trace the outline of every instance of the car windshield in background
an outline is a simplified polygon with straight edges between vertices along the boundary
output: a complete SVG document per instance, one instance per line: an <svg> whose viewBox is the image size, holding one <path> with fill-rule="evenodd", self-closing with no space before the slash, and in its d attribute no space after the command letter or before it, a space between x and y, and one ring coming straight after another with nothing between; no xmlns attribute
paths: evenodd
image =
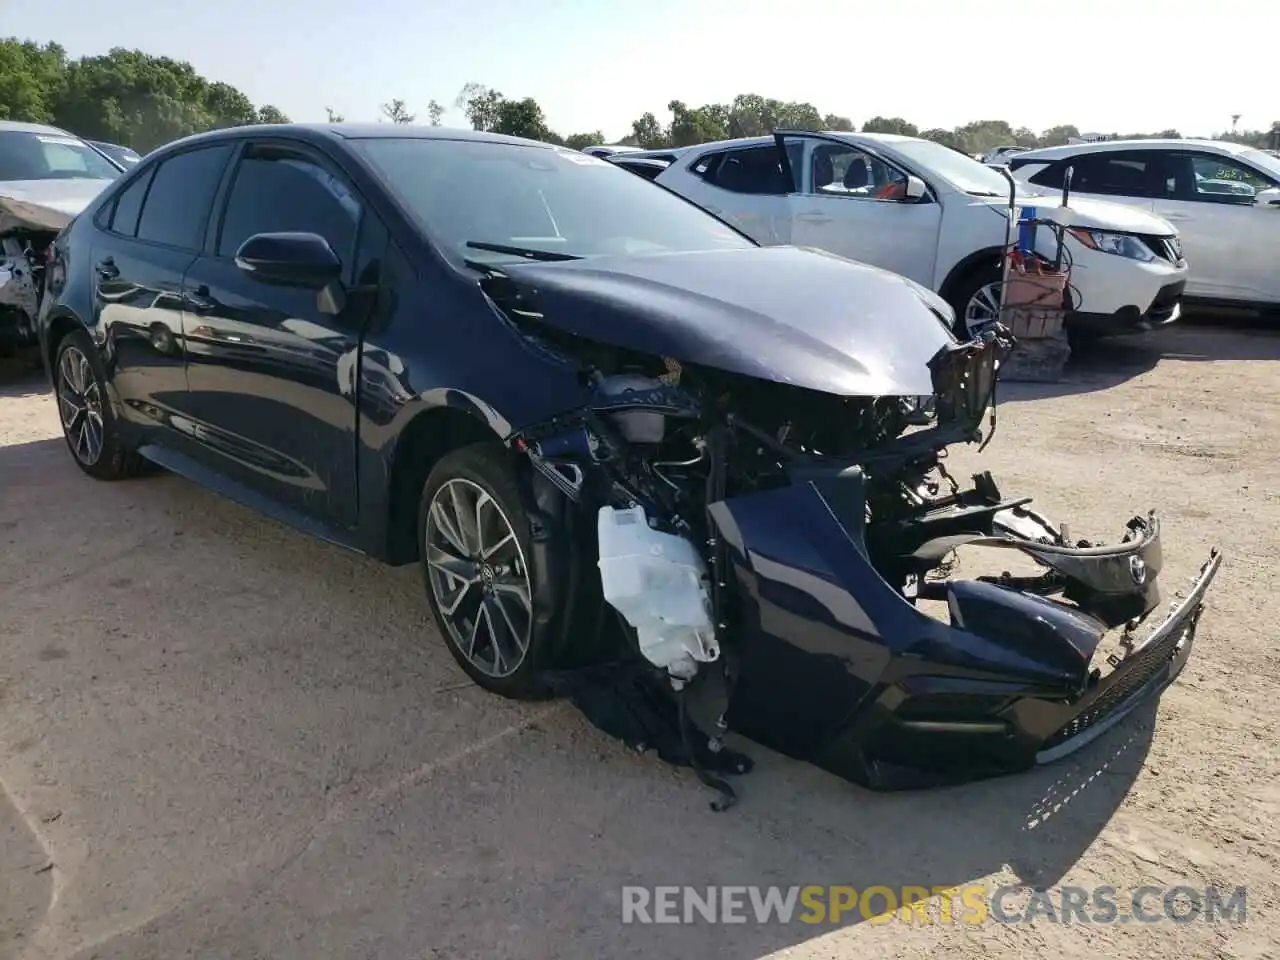
<svg viewBox="0 0 1280 960"><path fill-rule="evenodd" d="M0 181L16 181L74 179L114 179L120 175L121 169L80 139L62 134L19 131L0 131Z"/></svg>
<svg viewBox="0 0 1280 960"><path fill-rule="evenodd" d="M141 158L135 151L129 148L114 144L95 141L86 141L110 158L123 166L128 167L139 162Z"/></svg>
<svg viewBox="0 0 1280 960"><path fill-rule="evenodd" d="M1251 164L1280 184L1280 159L1263 150L1250 150L1243 152L1240 156L1241 160Z"/></svg>
<svg viewBox="0 0 1280 960"><path fill-rule="evenodd" d="M388 188L447 254L464 259L510 260L519 253L482 248L499 246L567 257L582 257L750 248L754 243L694 205L602 159L576 151L495 142L422 138L367 138L354 143L380 173Z"/></svg>
<svg viewBox="0 0 1280 960"><path fill-rule="evenodd" d="M924 170L947 181L956 188L971 195L1008 197L1010 190L1009 184L1002 174L983 163L941 144L925 140L902 140L893 142L887 146Z"/></svg>

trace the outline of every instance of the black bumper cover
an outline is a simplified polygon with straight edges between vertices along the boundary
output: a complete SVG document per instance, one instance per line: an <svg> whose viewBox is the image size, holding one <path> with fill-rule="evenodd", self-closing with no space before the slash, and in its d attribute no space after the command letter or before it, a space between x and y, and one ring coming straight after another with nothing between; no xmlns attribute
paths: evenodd
<svg viewBox="0 0 1280 960"><path fill-rule="evenodd" d="M1023 551L1066 572L1094 604L1083 612L1076 606L987 582L958 581L948 587L951 624L932 618L907 601L875 571L863 540L856 496L842 503L834 486L808 483L721 501L710 509L733 563L740 601L734 632L741 643L725 718L730 728L773 749L874 789L904 789L961 782L1028 769L1073 753L1118 722L1141 703L1157 695L1178 675L1190 652L1207 589L1219 569L1222 556L1214 549L1185 598L1121 659L1113 657L1106 675L1090 663L1106 630L1131 618L1145 625L1160 602L1154 581L1161 565L1159 527L1154 515L1140 536L1112 547L1077 550L1059 547L1050 558L1029 541Z"/></svg>

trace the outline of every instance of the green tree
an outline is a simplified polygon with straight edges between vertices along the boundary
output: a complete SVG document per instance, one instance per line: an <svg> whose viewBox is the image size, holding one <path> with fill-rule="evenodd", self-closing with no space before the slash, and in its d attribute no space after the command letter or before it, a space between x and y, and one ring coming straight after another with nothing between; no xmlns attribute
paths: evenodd
<svg viewBox="0 0 1280 960"><path fill-rule="evenodd" d="M526 97L520 100L504 100L499 104L496 124L491 128L492 132L538 140L548 140L550 132L547 127L542 109L535 99Z"/></svg>
<svg viewBox="0 0 1280 960"><path fill-rule="evenodd" d="M1040 139L1041 146L1051 146L1066 145L1071 139L1080 137L1080 130L1074 125L1057 125L1042 132Z"/></svg>
<svg viewBox="0 0 1280 960"><path fill-rule="evenodd" d="M343 123L346 119L339 113L338 113L329 107L325 107L327 118L327 122L334 124Z"/></svg>
<svg viewBox="0 0 1280 960"><path fill-rule="evenodd" d="M429 120L431 126L439 126L445 110L444 106L434 99L429 101L427 109Z"/></svg>
<svg viewBox="0 0 1280 960"><path fill-rule="evenodd" d="M602 132L598 130L590 133L585 133L573 134L565 138L564 145L572 149L578 150L582 150L589 146L602 144L606 141Z"/></svg>
<svg viewBox="0 0 1280 960"><path fill-rule="evenodd" d="M0 41L0 119L19 120L30 122L49 123L54 120L57 101L65 82L67 63L65 51L57 44L39 45L33 42L10 38Z"/></svg>
<svg viewBox="0 0 1280 960"><path fill-rule="evenodd" d="M856 128L852 121L847 117L832 114L828 114L824 116L822 123L824 130L833 131L854 132Z"/></svg>
<svg viewBox="0 0 1280 960"><path fill-rule="evenodd" d="M862 127L862 133L875 133L894 134L914 137L919 135L918 128L904 119L897 117L890 117L876 116L866 122Z"/></svg>
<svg viewBox="0 0 1280 960"><path fill-rule="evenodd" d="M290 122L290 118L275 106L268 104L259 108L257 112L257 118L259 123L266 124L286 124Z"/></svg>
<svg viewBox="0 0 1280 960"><path fill-rule="evenodd" d="M647 112L632 123L632 131L631 138L634 144L645 149L656 149L671 146L667 133L658 122L653 112Z"/></svg>
<svg viewBox="0 0 1280 960"><path fill-rule="evenodd" d="M404 100L394 99L386 103L381 104L380 108L381 114L393 123L400 124L411 124L415 119L415 115L408 112Z"/></svg>
<svg viewBox="0 0 1280 960"><path fill-rule="evenodd" d="M502 104L506 101L501 92L475 82L469 82L463 87L455 101L455 106L463 111L474 129L482 131L491 131L495 129L500 120Z"/></svg>
<svg viewBox="0 0 1280 960"><path fill-rule="evenodd" d="M714 107L688 108L682 101L673 100L667 105L672 117L667 136L671 146L683 146L725 139L728 135L725 123L725 116Z"/></svg>

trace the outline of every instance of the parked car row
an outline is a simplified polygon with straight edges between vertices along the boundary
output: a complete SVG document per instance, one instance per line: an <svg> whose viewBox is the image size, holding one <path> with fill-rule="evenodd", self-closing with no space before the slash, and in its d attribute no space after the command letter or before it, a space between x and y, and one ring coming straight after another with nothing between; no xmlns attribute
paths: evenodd
<svg viewBox="0 0 1280 960"><path fill-rule="evenodd" d="M418 563L438 632L463 671L485 689L511 698L566 693L604 731L695 769L731 803L725 775L747 772L750 759L720 743L714 724L877 789L946 783L1020 770L1073 753L1171 682L1186 661L1219 555L1211 554L1178 606L1156 615L1162 535L1154 515L1132 519L1114 546L1084 545L980 474L960 490L940 466L949 445L982 440L1009 339L1001 329L957 339L952 311L933 289L977 291L1002 228L1000 176L979 163L918 141L801 134L675 151L653 185L601 157L477 131L378 124L235 128L187 138L151 153L96 194L54 241L38 311L38 340L72 460L90 477L110 481L158 464L287 523L393 564ZM1017 551L1044 568L1041 579L938 580L952 551L973 542ZM1098 205L1093 234L1164 237L1153 214ZM1151 619L1152 637L1122 657L1098 653L1106 630ZM1104 240L1077 253L1091 273L1142 261ZM830 242L861 259L878 255L862 234L881 240L897 272L779 240ZM1168 260L1158 284L1180 283L1182 265ZM942 600L949 618L930 617L917 600ZM849 229L853 207L873 211L868 227ZM721 210L722 220L677 194L684 190ZM1115 298L1120 281L1103 279L1088 288ZM933 398L931 422L918 423L919 397Z"/></svg>
<svg viewBox="0 0 1280 960"><path fill-rule="evenodd" d="M952 148L924 139L885 134L799 132L705 144L677 149L614 154L608 160L680 194L763 243L812 246L896 272L940 294L955 309L957 334L970 335L993 323L999 313L1002 252L1006 245L1011 184L1001 173ZM1073 195L1065 252L1073 270L1066 326L1078 335L1112 335L1153 329L1177 320L1188 270L1174 226L1150 212ZM1061 193L1023 185L1016 200L1025 207L1058 205Z"/></svg>

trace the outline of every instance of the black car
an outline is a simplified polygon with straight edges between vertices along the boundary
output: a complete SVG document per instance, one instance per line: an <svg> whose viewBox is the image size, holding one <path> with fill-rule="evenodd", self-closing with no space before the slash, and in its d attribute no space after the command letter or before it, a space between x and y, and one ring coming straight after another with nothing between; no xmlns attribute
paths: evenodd
<svg viewBox="0 0 1280 960"><path fill-rule="evenodd" d="M1133 632L1157 607L1162 544L1155 516L1135 518L1115 545L1077 543L982 473L962 487L944 469L946 447L981 440L999 363L1013 345L1003 331L957 343L946 304L906 278L818 251L758 245L686 200L587 154L513 138L429 127L274 125L203 133L162 148L131 169L57 239L38 334L73 458L87 474L111 481L156 463L302 529L394 564L421 563L428 602L455 659L481 687L511 697L566 693L604 730L710 775L749 766L717 739L723 727L876 788L947 782L1027 768L1077 749L1172 680L1185 662L1219 557L1215 550L1187 595L1142 641ZM1016 550L1041 564L1035 577L942 578L953 550L973 542ZM1124 629L1124 648L1105 660L1104 636ZM926 600L944 600L948 615L928 616Z"/></svg>

